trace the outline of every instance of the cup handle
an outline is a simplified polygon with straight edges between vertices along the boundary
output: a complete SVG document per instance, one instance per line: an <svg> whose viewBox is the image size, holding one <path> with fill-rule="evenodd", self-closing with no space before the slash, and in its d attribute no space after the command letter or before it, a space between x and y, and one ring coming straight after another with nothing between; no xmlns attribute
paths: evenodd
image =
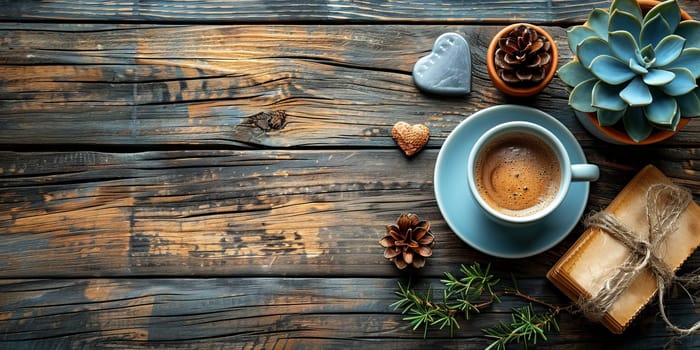
<svg viewBox="0 0 700 350"><path fill-rule="evenodd" d="M571 167L572 181L596 181L599 177L599 169L597 165L591 164L572 164Z"/></svg>

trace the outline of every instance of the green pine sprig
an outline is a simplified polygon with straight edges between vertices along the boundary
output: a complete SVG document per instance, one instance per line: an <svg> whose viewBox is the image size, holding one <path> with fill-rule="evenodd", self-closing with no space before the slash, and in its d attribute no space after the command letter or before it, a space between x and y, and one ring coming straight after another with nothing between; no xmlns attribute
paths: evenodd
<svg viewBox="0 0 700 350"><path fill-rule="evenodd" d="M529 343L536 345L538 337L546 342L547 338L545 332L550 332L552 327L559 332L559 328L555 318L556 314L553 310L547 313L539 314L535 313L531 304L530 304L514 310L511 323L500 322L498 325L481 330L489 338L494 339L494 342L489 345L485 350L506 350L508 345L512 343L523 343L527 349Z"/></svg>
<svg viewBox="0 0 700 350"><path fill-rule="evenodd" d="M490 273L490 265L483 269L477 262L469 266L461 265L459 278L448 272L440 282L446 287L438 298L430 288L427 292L421 293L411 288L410 283L405 285L399 282L399 289L395 294L400 298L390 305L395 310L400 310L405 315L404 320L408 321L414 331L422 327L424 338L431 327L442 329L449 328L451 337L460 328L458 316L462 315L467 321L473 313L477 313L500 300L499 296L509 295L519 297L531 302L526 306L513 310L511 323L502 323L482 330L486 337L494 340L487 349L502 350L512 343L536 344L538 339L547 340L546 333L552 330L559 330L555 317L563 311L571 312L574 305L560 306L550 304L518 291L515 279L513 282L515 289L496 290L501 280ZM549 311L542 313L536 313L532 306L532 302L546 307Z"/></svg>

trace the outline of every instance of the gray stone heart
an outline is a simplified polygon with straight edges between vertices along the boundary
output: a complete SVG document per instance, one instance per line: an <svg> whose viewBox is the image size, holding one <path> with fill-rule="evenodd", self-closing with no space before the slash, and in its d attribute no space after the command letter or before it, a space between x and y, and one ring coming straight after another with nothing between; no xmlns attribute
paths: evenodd
<svg viewBox="0 0 700 350"><path fill-rule="evenodd" d="M430 93L446 95L461 95L471 93L471 59L469 46L466 40L460 35L456 33L445 33L438 37L434 44L430 54L419 59L414 66L413 71L413 78L414 82L419 89Z"/></svg>

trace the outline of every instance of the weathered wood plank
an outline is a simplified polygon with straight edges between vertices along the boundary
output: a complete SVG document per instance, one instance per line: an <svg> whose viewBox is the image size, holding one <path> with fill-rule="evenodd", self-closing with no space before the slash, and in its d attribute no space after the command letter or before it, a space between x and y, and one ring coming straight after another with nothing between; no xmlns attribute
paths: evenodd
<svg viewBox="0 0 700 350"><path fill-rule="evenodd" d="M400 314L388 307L395 299L398 277L383 278L230 278L202 279L134 279L0 280L0 293L4 301L0 306L0 347L16 349L71 348L155 348L184 349L222 347L237 349L281 349L302 347L383 349L397 347L411 348L429 343L431 348L454 349L468 342L469 347L484 348L490 341L481 334L481 329L509 319L511 308L525 305L521 298L503 297L502 302L473 316L469 321L461 320L462 326L451 339L447 330L430 332L427 340L422 340L422 332L411 330ZM659 349L673 340L651 305L640 316L623 337L614 336L601 327L578 316L564 315L560 318L561 333L552 333L549 340L542 345L549 349L586 349L603 346L607 349ZM568 303L555 288L541 279L525 279L518 282L521 291L551 303L564 305ZM681 296L669 302L669 314L677 323L691 322L700 308ZM698 337L689 337L674 345L689 348L700 345ZM436 279L417 281L417 286L441 288Z"/></svg>
<svg viewBox="0 0 700 350"><path fill-rule="evenodd" d="M608 2L600 0L553 0L523 0L505 1L501 0L445 2L437 1L424 1L418 6L410 1L384 1L372 0L360 2L347 0L326 1L322 0L310 0L292 3L282 0L246 1L118 1L106 1L74 2L61 0L47 2L43 1L1 0L0 5L3 9L0 20L53 21L170 22L210 23L214 22L237 23L322 22L357 22L364 23L409 22L416 23L437 21L467 23L501 22L518 20L539 23L567 23L584 20L592 7L606 7Z"/></svg>
<svg viewBox="0 0 700 350"><path fill-rule="evenodd" d="M136 153L61 152L55 153L0 153L0 277L180 275L231 275L386 276L394 273L393 265L385 261L377 241L385 235L384 226L394 222L401 212L412 211L432 221L438 244L425 270L427 275L438 275L458 262L493 261L499 266L511 266L512 260L493 259L472 249L460 241L443 221L435 201L432 178L437 149L424 150L412 159L408 159L396 148L391 150L245 151L159 151ZM602 179L592 185L589 209L602 209L637 171L652 161L677 182L688 187L700 199L699 160L698 149L648 149L633 156L624 148L586 148L591 161L602 165ZM531 276L542 276L582 231L579 226L566 240L553 249L514 267ZM700 253L689 264L698 266Z"/></svg>
<svg viewBox="0 0 700 350"><path fill-rule="evenodd" d="M577 135L591 161L601 165L602 179L593 184L588 209L602 209L640 168L651 161L700 200L700 122L695 120L673 140L656 147L613 147L591 139L565 104L568 93L558 78L536 100L510 100L493 90L482 64L487 41L503 23L517 19L562 26L581 22L592 6L605 7L608 1L420 2L421 9L405 1L307 1L301 5L282 1L99 1L85 2L0 0L0 179L0 348L266 348L482 348L488 343L478 329L504 319L515 302L511 299L465 324L454 340L437 331L425 342L390 308L399 273L382 256L377 241L400 213L411 210L432 221L437 240L435 255L415 278L437 285L436 277L462 263L490 263L506 280L510 271L523 278L521 289L556 303L565 300L542 276L583 230L580 225L560 245L536 257L517 260L493 259L460 242L441 218L433 195L432 173L438 149L455 125L481 108L508 102L529 104L555 115ZM440 98L419 93L411 83L411 67L445 31L457 31L469 38L475 64L474 92L466 98ZM543 346L554 349L625 348L700 347L700 337L691 337L674 344L652 307L620 338L578 317L564 316L561 333ZM411 160L401 156L388 133L397 120L427 123L433 135L427 149ZM687 325L696 318L699 308L682 299L670 306L671 317ZM572 58L565 45L564 28L551 26L564 62ZM682 268L687 271L700 267L700 253L695 253ZM700 1L680 1L697 18Z"/></svg>
<svg viewBox="0 0 700 350"><path fill-rule="evenodd" d="M482 66L476 66L475 92L468 98L444 99L421 94L412 84L411 71L414 62L430 49L435 38L445 31L461 28L441 26L418 27L402 26L231 26L129 27L104 31L77 32L22 30L3 31L9 44L0 51L0 73L4 83L0 85L0 143L11 144L192 144L261 145L274 147L335 144L344 145L388 146L392 141L386 137L395 121L424 122L433 130L432 146L443 139L455 125L467 115L498 100ZM484 50L486 38L495 33L496 27L461 27L474 41L475 61ZM256 117L267 111L281 111L287 115L282 130L264 130L256 124ZM565 90L547 92L560 95L559 104L565 101ZM546 106L553 102L542 97L539 105ZM564 117L574 121L572 114Z"/></svg>
<svg viewBox="0 0 700 350"><path fill-rule="evenodd" d="M476 110L503 103L526 103L550 113L562 121L584 142L592 137L582 129L568 105L568 91L558 78L540 95L528 101L510 99L495 91L485 71L483 57L489 39L499 26L306 26L302 25L278 26L103 26L22 24L15 27L0 26L0 140L5 145L51 145L55 144L130 145L212 144L244 147L261 145L271 147L346 145L376 147L393 146L389 136L391 125L400 120L428 125L433 133L428 147L437 147L457 124ZM413 84L411 74L413 64L431 48L435 38L446 31L456 31L464 34L472 45L474 65L473 91L468 97L444 98L422 94ZM668 142L673 144L700 145L700 120L693 120L681 133ZM561 64L571 59L562 28L550 27L562 49ZM284 122L272 127L266 122L266 112L284 114Z"/></svg>

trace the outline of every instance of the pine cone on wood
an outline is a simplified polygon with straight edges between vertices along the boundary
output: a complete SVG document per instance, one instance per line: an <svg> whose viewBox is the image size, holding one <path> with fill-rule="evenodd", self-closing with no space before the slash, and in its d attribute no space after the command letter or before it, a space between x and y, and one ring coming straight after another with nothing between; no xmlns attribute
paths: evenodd
<svg viewBox="0 0 700 350"><path fill-rule="evenodd" d="M404 269L410 265L416 268L422 268L425 264L426 258L432 255L432 248L434 241L434 237L430 231L430 222L426 220L421 221L417 215L412 213L402 214L398 219L396 224L386 225L387 236L380 240L379 244L385 248L384 253L384 257L394 262L397 268Z"/></svg>

